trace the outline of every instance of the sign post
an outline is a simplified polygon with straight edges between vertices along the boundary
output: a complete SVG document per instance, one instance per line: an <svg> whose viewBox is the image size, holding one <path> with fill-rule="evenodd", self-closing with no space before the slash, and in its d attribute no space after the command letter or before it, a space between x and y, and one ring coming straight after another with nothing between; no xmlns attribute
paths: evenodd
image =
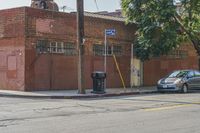
<svg viewBox="0 0 200 133"><path fill-rule="evenodd" d="M104 71L106 74L107 70L107 36L115 36L116 34L116 30L114 29L105 29L104 36L105 34L105 38L104 43L105 44L104 49ZM105 84L104 85L106 89L106 78L105 80Z"/></svg>

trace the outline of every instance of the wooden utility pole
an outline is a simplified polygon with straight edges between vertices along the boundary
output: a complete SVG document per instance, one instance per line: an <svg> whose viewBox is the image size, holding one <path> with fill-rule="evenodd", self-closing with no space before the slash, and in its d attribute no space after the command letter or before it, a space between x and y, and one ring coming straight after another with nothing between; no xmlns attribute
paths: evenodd
<svg viewBox="0 0 200 133"><path fill-rule="evenodd" d="M77 0L77 41L78 57L78 93L81 94L85 94L85 89L83 88L84 78L83 74L84 66L83 68L84 63L83 60L84 46L83 42L84 38L84 7L83 0Z"/></svg>

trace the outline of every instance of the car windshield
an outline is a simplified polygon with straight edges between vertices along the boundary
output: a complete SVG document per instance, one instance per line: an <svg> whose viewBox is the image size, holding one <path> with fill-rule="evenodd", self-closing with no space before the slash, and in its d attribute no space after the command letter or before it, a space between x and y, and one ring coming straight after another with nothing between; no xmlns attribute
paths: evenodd
<svg viewBox="0 0 200 133"><path fill-rule="evenodd" d="M168 78L169 77L170 78L180 78L186 76L189 71L185 71L187 70L183 71L174 71L173 73L169 74Z"/></svg>

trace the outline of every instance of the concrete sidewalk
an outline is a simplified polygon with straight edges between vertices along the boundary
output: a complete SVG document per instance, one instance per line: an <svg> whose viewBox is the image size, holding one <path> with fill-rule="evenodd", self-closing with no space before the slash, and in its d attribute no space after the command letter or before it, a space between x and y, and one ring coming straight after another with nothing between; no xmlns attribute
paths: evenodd
<svg viewBox="0 0 200 133"><path fill-rule="evenodd" d="M121 88L115 88L105 89L106 93L102 94L94 94L91 89L86 90L86 94L79 94L78 95L77 90L67 90L49 91L40 91L26 92L16 91L4 90L0 90L0 97L10 97L27 98L43 98L60 99L74 99L89 98L106 97L118 96L129 95L143 94L154 93L156 92L156 87L152 86L154 87L146 87L128 88L127 89Z"/></svg>

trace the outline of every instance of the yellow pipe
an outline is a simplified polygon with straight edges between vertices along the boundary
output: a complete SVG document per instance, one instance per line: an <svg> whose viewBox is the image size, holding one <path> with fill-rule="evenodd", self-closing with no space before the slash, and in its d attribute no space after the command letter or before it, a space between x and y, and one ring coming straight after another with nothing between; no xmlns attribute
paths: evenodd
<svg viewBox="0 0 200 133"><path fill-rule="evenodd" d="M113 56L115 63L116 66L119 74L120 76L121 81L123 85L124 89L126 89L125 85L121 72L119 68L119 66L116 59L116 57L113 53Z"/></svg>

